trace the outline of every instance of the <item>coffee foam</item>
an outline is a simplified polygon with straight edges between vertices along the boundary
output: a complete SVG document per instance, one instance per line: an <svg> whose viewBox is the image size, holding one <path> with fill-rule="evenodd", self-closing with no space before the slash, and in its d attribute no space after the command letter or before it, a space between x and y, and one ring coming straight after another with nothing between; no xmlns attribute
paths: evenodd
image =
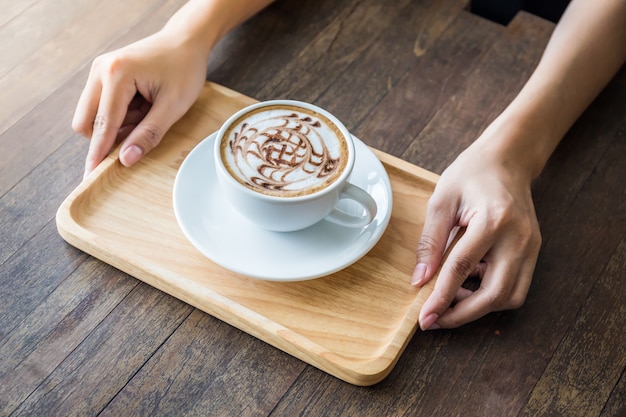
<svg viewBox="0 0 626 417"><path fill-rule="evenodd" d="M345 169L348 159L348 145L340 129L329 119L314 111L294 106L277 104L252 110L235 120L225 132L220 147L221 156L227 169L235 179L249 188L264 194L289 197L311 194L323 189L336 180Z"/></svg>

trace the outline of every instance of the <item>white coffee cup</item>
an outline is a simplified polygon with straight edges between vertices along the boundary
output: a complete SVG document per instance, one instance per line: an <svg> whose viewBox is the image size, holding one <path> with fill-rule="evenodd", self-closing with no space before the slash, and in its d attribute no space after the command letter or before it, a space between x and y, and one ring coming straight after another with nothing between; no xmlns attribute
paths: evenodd
<svg viewBox="0 0 626 417"><path fill-rule="evenodd" d="M283 232L300 230L313 225L324 219L346 227L364 227L375 218L377 210L375 199L364 190L348 182L355 160L355 149L350 133L338 119L324 109L308 103L291 100L272 100L251 105L232 115L220 128L215 141L214 161L220 189L236 210L261 228ZM336 207L341 199L350 199L363 209L346 211Z"/></svg>

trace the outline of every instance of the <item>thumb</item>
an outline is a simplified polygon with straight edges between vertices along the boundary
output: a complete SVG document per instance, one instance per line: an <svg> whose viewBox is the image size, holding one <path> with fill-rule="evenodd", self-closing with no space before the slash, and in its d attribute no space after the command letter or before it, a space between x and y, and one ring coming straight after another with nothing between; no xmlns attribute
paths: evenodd
<svg viewBox="0 0 626 417"><path fill-rule="evenodd" d="M161 100L154 103L144 118L130 133L125 140L120 150L119 158L121 163L126 167L130 167L138 161L146 154L157 146L161 141L163 137L176 120L168 110L168 106L163 104Z"/></svg>

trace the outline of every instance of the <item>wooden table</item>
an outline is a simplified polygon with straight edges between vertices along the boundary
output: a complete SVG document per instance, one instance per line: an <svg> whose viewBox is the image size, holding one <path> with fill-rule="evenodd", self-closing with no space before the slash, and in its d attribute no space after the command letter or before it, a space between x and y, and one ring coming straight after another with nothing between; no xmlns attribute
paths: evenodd
<svg viewBox="0 0 626 417"><path fill-rule="evenodd" d="M626 162L626 70L622 70L573 127L532 189L544 241L527 302L519 310L495 313L454 331L416 332L391 374L373 387L356 387L329 375L70 246L58 235L54 218L58 206L80 182L88 143L70 130L70 122L93 57L156 31L184 1L71 1L31 0L20 2L1 1L0 32L0 415L247 415L307 415L516 416L520 415L619 416L626 415L626 239ZM207 79L257 99L290 98L313 102L332 111L366 144L439 174L510 101L535 66L553 28L553 24L522 12L506 28L466 12L466 0L422 1L279 1L229 35L212 53Z"/></svg>

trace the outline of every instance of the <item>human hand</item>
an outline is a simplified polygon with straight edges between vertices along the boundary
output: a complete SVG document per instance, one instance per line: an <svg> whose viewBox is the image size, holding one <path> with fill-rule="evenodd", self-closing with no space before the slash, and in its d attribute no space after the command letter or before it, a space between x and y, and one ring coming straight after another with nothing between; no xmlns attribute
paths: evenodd
<svg viewBox="0 0 626 417"><path fill-rule="evenodd" d="M419 316L419 321L421 329L453 328L477 319L490 312L518 308L523 304L529 288L541 244L541 238L530 189L531 177L508 159L477 141L458 157L443 173L428 204L424 228L417 250L417 263L412 281L414 285L421 286L428 282L441 267L433 292L424 303ZM465 232L452 248L445 262L440 266L451 231L458 226L466 228ZM480 288L473 292L461 286L470 275L477 275L481 278Z"/></svg>
<svg viewBox="0 0 626 417"><path fill-rule="evenodd" d="M95 169L117 143L122 142L119 158L123 165L131 166L160 142L166 132L191 106L199 95L205 80L208 54L195 46L162 31L122 48L97 57L94 61L85 87L79 99L72 123L74 130L91 140L85 164L85 176Z"/></svg>

